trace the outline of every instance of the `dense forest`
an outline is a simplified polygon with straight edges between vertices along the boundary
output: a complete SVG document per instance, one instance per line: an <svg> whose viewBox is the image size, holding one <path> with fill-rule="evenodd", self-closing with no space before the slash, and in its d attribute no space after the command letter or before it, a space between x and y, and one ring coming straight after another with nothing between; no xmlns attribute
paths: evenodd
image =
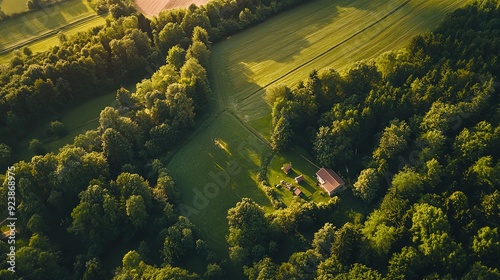
<svg viewBox="0 0 500 280"><path fill-rule="evenodd" d="M227 212L229 260L214 253L189 220L179 214L176 185L166 169L165 157L175 145L184 139L207 107L211 92L207 74L211 43L264 19L301 1L239 1L215 0L202 7L166 11L151 20L136 14L127 2L104 1L110 13L106 26L63 40L62 45L44 53L34 54L26 48L0 70L0 164L4 169L10 161L13 145L37 119L50 117L72 103L115 89L120 109L107 108L100 113L98 129L80 135L57 153L42 154L14 165L17 182L16 275L8 271L6 260L0 264L0 279L105 279L113 277L102 261L107 252L117 246L136 247L124 255L122 265L115 272L114 279L232 279L234 266L250 279L500 279L500 190L500 104L497 92L500 40L500 0L479 1L453 13L433 32L416 37L406 49L386 53L373 60L356 63L342 72L327 68L313 72L306 81L293 87L282 85L268 89L264 97L272 108L273 129L272 144L276 152L292 148L292 138L312 154L320 165L346 171L341 174L353 182L352 191L374 210L362 221L335 225L333 220L339 199L335 196L327 204L299 200L268 215L251 199L245 198ZM197 273L181 268L182 261L195 255L208 263L205 273ZM4 185L0 192L0 209L7 209L8 176L0 175ZM134 94L120 87L123 80L141 80ZM280 249L287 246L292 235L292 251L285 259ZM0 253L5 257L10 250L6 241L0 241Z"/></svg>
<svg viewBox="0 0 500 280"><path fill-rule="evenodd" d="M498 88L500 33L500 3L496 1L479 1L451 14L434 32L416 37L406 49L386 53L374 60L356 63L341 73L331 68L312 73L306 81L293 88L283 85L267 89L266 99L272 107L273 127L272 143L275 150L287 149L306 132L301 144L313 154L320 165L333 167L353 182L352 191L374 209L362 223L337 224L316 222L317 231L308 247L292 254L287 261L280 263L273 260L272 254L252 255L244 262L246 275L251 279L440 279L500 279L500 241L498 233L500 220L500 161L500 112ZM248 245L244 243L252 232L234 243L246 250L270 241L277 242L286 231L282 228L276 229L276 216L266 218L257 234L266 230L270 233L264 243L261 237ZM233 211L246 215L239 205L227 216L233 230L244 230L242 225L231 225ZM283 221L279 225L289 230L294 228Z"/></svg>

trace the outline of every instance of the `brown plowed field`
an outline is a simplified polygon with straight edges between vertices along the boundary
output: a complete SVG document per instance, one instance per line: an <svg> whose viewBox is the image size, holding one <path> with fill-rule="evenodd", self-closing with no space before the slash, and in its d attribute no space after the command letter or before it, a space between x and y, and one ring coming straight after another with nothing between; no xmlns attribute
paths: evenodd
<svg viewBox="0 0 500 280"><path fill-rule="evenodd" d="M182 8L187 7L193 3L198 6L206 4L210 0L135 0L135 5L138 10L144 14L148 16L154 16L158 15L162 11L167 9Z"/></svg>

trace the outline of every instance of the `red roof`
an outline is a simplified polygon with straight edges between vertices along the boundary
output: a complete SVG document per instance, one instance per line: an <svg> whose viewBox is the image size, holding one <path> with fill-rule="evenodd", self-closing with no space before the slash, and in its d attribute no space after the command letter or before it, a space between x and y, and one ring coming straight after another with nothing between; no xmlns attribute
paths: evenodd
<svg viewBox="0 0 500 280"><path fill-rule="evenodd" d="M297 187L294 191L294 193L297 197L298 196L303 192L298 188Z"/></svg>
<svg viewBox="0 0 500 280"><path fill-rule="evenodd" d="M316 174L318 178L321 178L324 182L322 185L325 190L330 193L331 193L336 189L339 187L343 186L345 184L343 180L332 170L328 168L321 168Z"/></svg>

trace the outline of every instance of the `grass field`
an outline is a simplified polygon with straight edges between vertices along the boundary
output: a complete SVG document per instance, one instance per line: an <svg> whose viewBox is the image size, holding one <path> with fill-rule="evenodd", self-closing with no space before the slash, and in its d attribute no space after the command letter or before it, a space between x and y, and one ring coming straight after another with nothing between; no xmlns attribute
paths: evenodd
<svg viewBox="0 0 500 280"><path fill-rule="evenodd" d="M63 114L58 118L69 130L67 135L58 139L45 142L44 145L45 149L50 152L56 152L65 145L73 142L74 137L88 130L94 129L98 127L98 120L101 110L108 106L112 106L116 105L115 96L115 91L111 91L109 94L94 98L75 107ZM21 141L19 146L14 154L14 161L28 160L35 154L30 150L28 148L28 144L31 139L36 138L41 140L45 138L47 129L51 121L45 121L35 129L26 137Z"/></svg>
<svg viewBox="0 0 500 280"><path fill-rule="evenodd" d="M79 32L83 32L86 31L92 27L106 24L105 23L105 17L96 16L88 19L88 20L60 28L57 32L53 32L42 38L38 39L38 38L32 42L27 44L27 45L34 53L48 50L49 48L60 44L58 37L58 32L61 31L68 37L75 35ZM7 52L0 55L0 64L7 63L13 56L13 52Z"/></svg>
<svg viewBox="0 0 500 280"><path fill-rule="evenodd" d="M225 111L218 115L210 128L201 131L185 146L175 154L168 166L169 170L180 190L184 206L180 206L187 216L203 230L204 237L219 248L226 248L224 236L228 234L226 218L228 209L232 207L244 197L251 197L268 211L272 210L270 203L264 193L258 186L256 175L260 168L262 155L269 151L269 147L251 133L229 113ZM188 207L192 207L199 212L190 214Z"/></svg>
<svg viewBox="0 0 500 280"><path fill-rule="evenodd" d="M29 10L28 9L27 4L28 0L0 0L0 7L5 14L10 15L15 14L13 13L18 13Z"/></svg>
<svg viewBox="0 0 500 280"><path fill-rule="evenodd" d="M201 188L214 180L207 174L224 169L230 160L241 162L245 172L231 177L231 187L222 191L202 207L201 215L192 215L191 220L197 225L208 240L212 241L217 252L227 252L227 244L223 241L227 231L226 211L244 196L251 197L270 211L269 203L260 190L255 179L263 153L257 153L253 150L241 152L237 145L246 139L269 139L271 127L270 118L270 109L263 100L263 89L272 84L283 83L290 85L307 78L312 70L327 67L341 68L358 60L373 58L386 51L405 47L413 36L426 32L437 26L447 13L465 4L468 1L445 0L409 1L399 0L387 1L353 0L318 0L292 9L213 46L211 62L210 80L214 94L214 107L188 142L175 155L169 163L169 168L182 194L182 202L193 206L194 188ZM299 173L306 175L304 190L306 196L318 201L326 199L314 184L313 178L316 168L305 161L295 152L280 154L270 162L267 179L274 185L283 175L279 169L283 163L291 161ZM349 190L340 196L343 215L338 216L338 222L361 220L366 209ZM292 195L283 191L280 195L286 203L292 200Z"/></svg>
<svg viewBox="0 0 500 280"><path fill-rule="evenodd" d="M17 48L27 45L33 47L32 51L42 51L47 49L51 46L58 44L57 33L61 31L69 36L88 29L92 26L101 25L105 23L104 17L98 16L85 0L73 0L49 7L39 11L31 12L23 15L0 23L0 63L4 63L10 56L10 51Z"/></svg>

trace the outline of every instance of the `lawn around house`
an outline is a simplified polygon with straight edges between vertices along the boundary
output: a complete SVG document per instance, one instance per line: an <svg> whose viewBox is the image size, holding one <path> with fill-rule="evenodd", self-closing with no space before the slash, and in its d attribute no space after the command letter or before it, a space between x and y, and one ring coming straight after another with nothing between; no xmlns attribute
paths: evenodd
<svg viewBox="0 0 500 280"><path fill-rule="evenodd" d="M190 215L190 219L199 227L204 237L213 242L216 251L227 254L227 244L223 237L228 234L227 211L244 197L250 197L269 211L273 211L269 202L256 179L260 163L266 154L252 149L239 150L238 146L249 139L269 141L271 133L271 110L263 99L264 89L269 85L282 83L291 84L306 79L312 70L330 67L339 69L358 60L374 58L384 52L405 47L414 36L435 28L448 12L464 5L469 1L406 1L398 0L381 3L367 0L341 1L320 0L301 5L214 45L212 49L209 77L214 94L213 107L192 137L175 155L170 161L168 167L182 195L181 202L190 206L200 206L199 215ZM294 152L287 152L272 159L267 176L271 186L275 185L282 163L292 161L297 171L305 175L304 194L315 201L329 200L315 184L314 175L317 170L303 160ZM195 204L196 193L214 180L209 173L228 169L227 163L233 161L240 162L244 172L231 177L230 187L223 189L206 203ZM338 217L339 221L352 221L362 219L367 209L348 189L341 197L341 208L345 212ZM286 204L292 201L293 195L287 190L278 192Z"/></svg>

